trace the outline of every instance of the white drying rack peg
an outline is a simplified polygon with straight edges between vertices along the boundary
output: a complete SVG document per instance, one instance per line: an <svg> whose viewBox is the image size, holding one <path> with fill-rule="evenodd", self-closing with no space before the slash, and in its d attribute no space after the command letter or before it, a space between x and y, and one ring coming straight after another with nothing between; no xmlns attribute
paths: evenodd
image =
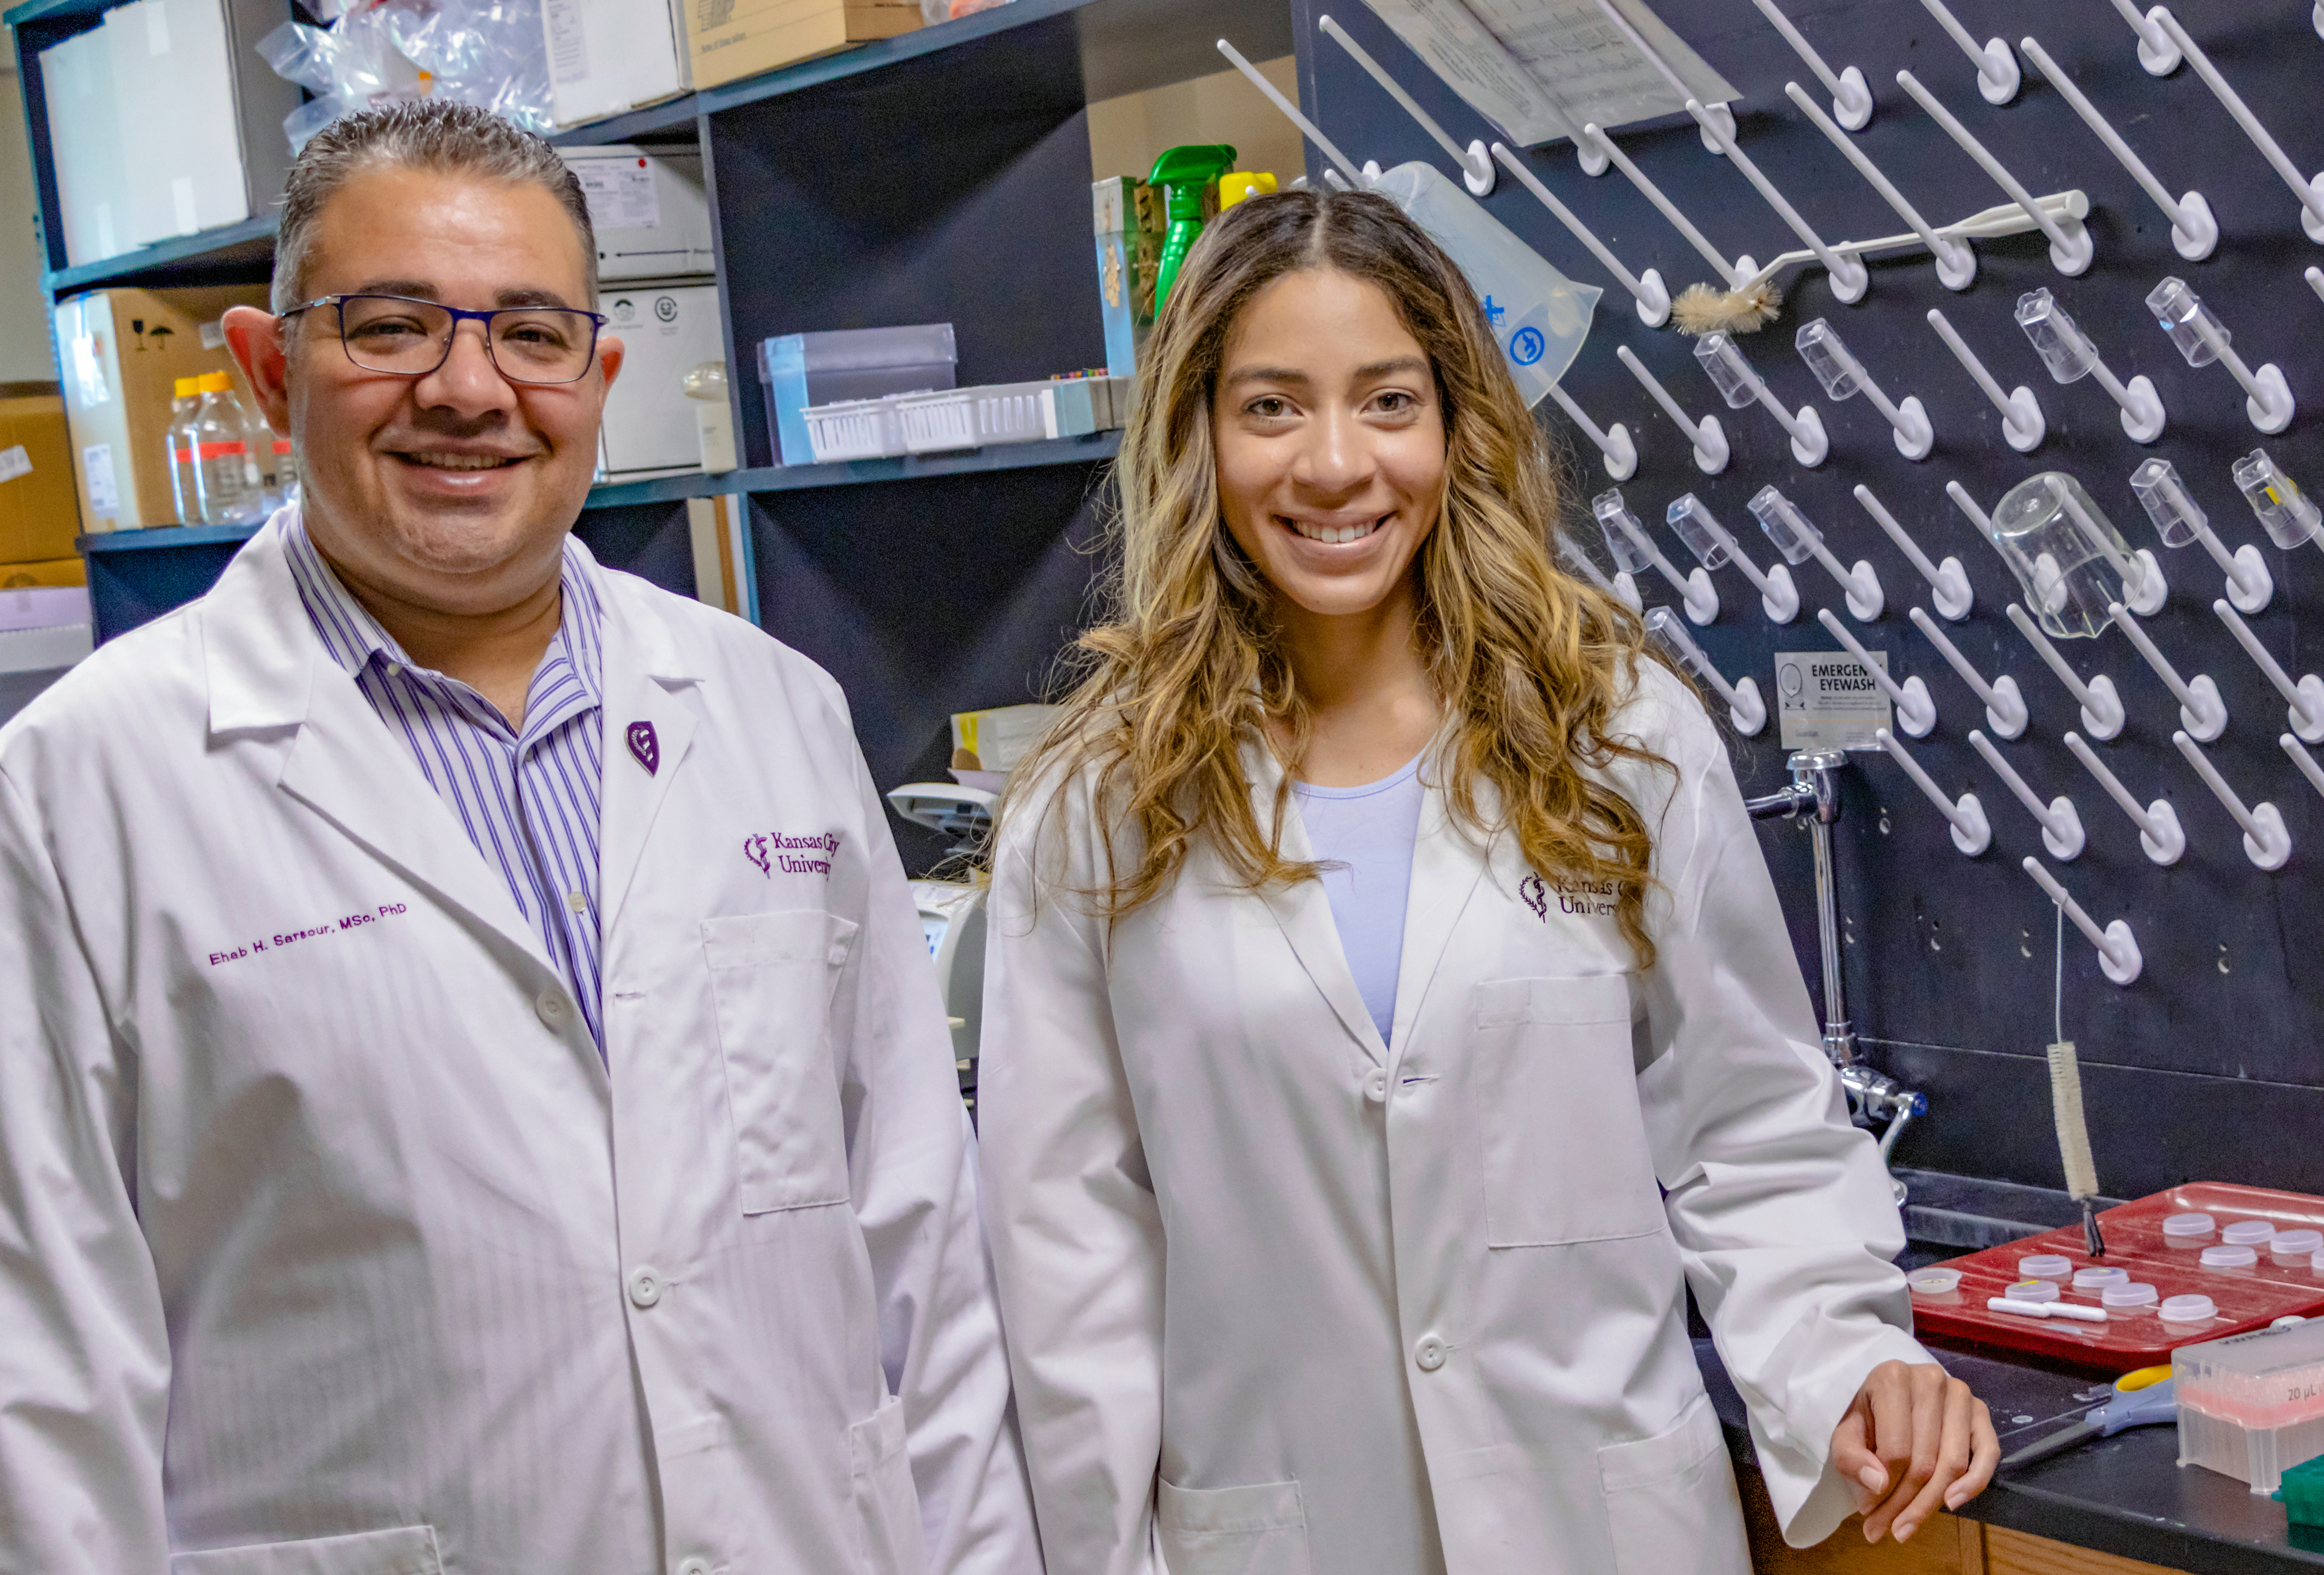
<svg viewBox="0 0 2324 1575"><path fill-rule="evenodd" d="M1846 304L1862 300L1868 287L1868 270L1858 256L1843 256L1824 242L1747 154L1743 153L1729 134L1714 121L1698 100L1689 98L1685 107L1707 134L1718 136L1722 152L1827 270L1833 296Z"/></svg>
<svg viewBox="0 0 2324 1575"><path fill-rule="evenodd" d="M2116 8L2138 35L2137 54L2143 68L2153 77L2165 77L2177 69L2181 60L2181 52L2162 21L2166 13L2159 4L2143 14L2130 0L2111 0Z"/></svg>
<svg viewBox="0 0 2324 1575"><path fill-rule="evenodd" d="M1870 121L1875 105L1863 72L1852 64L1837 74L1772 0L1752 0L1755 5L1824 85L1833 98L1833 113L1840 124L1851 131L1859 131Z"/></svg>
<svg viewBox="0 0 2324 1575"><path fill-rule="evenodd" d="M1617 345L1618 357L1692 444L1692 458L1699 470L1706 474L1720 474L1730 459L1730 447L1717 417L1706 416L1699 421L1688 416L1627 345Z"/></svg>
<svg viewBox="0 0 2324 1575"><path fill-rule="evenodd" d="M2129 609L2142 616L2151 616L2161 610L2168 599L2168 584L2159 561L2150 548L2138 548L2129 560L2123 557L2115 545L2116 539L2111 529L2101 529L2082 506L2078 495L2054 477L2047 485L2052 496L2074 520L2084 538L2104 556L2124 582Z"/></svg>
<svg viewBox="0 0 2324 1575"><path fill-rule="evenodd" d="M2300 739L2311 742L2324 741L2324 679L2311 673L2294 679L2264 647L2235 608L2224 599L2213 601L2212 610L2286 701L2288 723Z"/></svg>
<svg viewBox="0 0 2324 1575"><path fill-rule="evenodd" d="M1630 594L1627 594L1616 581L1608 577L1577 544L1569 538L1561 536L1556 546L1560 566L1587 581L1601 592L1622 602L1635 612L1640 610L1634 600L1635 584L1630 586Z"/></svg>
<svg viewBox="0 0 2324 1575"><path fill-rule="evenodd" d="M1992 539L1992 527L1990 518L1985 510L1974 501L1958 481L1948 481L1946 487L1947 495L1978 531L1981 539L1989 544Z"/></svg>
<svg viewBox="0 0 2324 1575"><path fill-rule="evenodd" d="M1979 92L1987 103L1998 106L2012 101L2021 87L2022 72L2006 40L1997 36L1980 47L1941 0L1923 0L1923 5L1978 69Z"/></svg>
<svg viewBox="0 0 2324 1575"><path fill-rule="evenodd" d="M2172 741L2243 831L2243 848L2254 866L2270 871L2282 868L2291 856L2292 843L2289 831L2277 807L2265 800L2248 807L2218 771L2201 748L2185 731L2174 732Z"/></svg>
<svg viewBox="0 0 2324 1575"><path fill-rule="evenodd" d="M1840 403L1862 391L1892 426L1895 445L1905 459L1915 461L1925 459L1933 447L1933 430L1924 408L1917 397L1907 395L1901 404L1889 399L1826 319L1819 318L1803 326L1795 334L1794 346L1831 400Z"/></svg>
<svg viewBox="0 0 2324 1575"><path fill-rule="evenodd" d="M2301 203L2301 226L2310 239L2324 244L2324 172L2311 179L2301 174L2280 145L2166 6L2157 6L2150 15L2156 19L2211 92Z"/></svg>
<svg viewBox="0 0 2324 1575"><path fill-rule="evenodd" d="M1671 296L1658 271L1649 267L1643 275L1633 274L1598 237L1593 231L1528 170L1507 146L1496 141L1491 146L1491 156L1510 171L1526 189L1567 228L1633 296L1637 315L1648 327L1661 327L1670 319Z"/></svg>
<svg viewBox="0 0 2324 1575"><path fill-rule="evenodd" d="M1755 495L1747 506L1765 533L1788 563L1798 565L1812 556L1842 590L1850 615L1861 623L1878 620L1885 607L1885 595L1872 564L1861 559L1845 568L1823 540L1818 528L1780 491L1770 484Z"/></svg>
<svg viewBox="0 0 2324 1575"><path fill-rule="evenodd" d="M2227 576L2228 598L2240 612L2255 614L2269 605L2273 591L2273 576L2258 548L2248 543L2230 554L2209 526L2207 514L2188 492L2172 462L2152 456L2140 464L2130 476L2130 484L2166 547L2176 548L2198 541Z"/></svg>
<svg viewBox="0 0 2324 1575"><path fill-rule="evenodd" d="M2123 987L2134 983L2143 971L2143 958L2131 928L2122 918L2111 921L2103 930L2038 860L2028 855L2020 864L2099 953L2101 970L2109 981Z"/></svg>
<svg viewBox="0 0 2324 1575"><path fill-rule="evenodd" d="M1330 160L1344 180L1347 189L1365 190L1370 185L1364 174L1296 105L1291 102L1226 39L1218 39L1215 48L1298 129L1304 136ZM1324 172L1327 183L1331 181L1332 170Z"/></svg>
<svg viewBox="0 0 2324 1575"><path fill-rule="evenodd" d="M2039 824L2045 849L2061 862L2075 860L2087 844L2086 833L2071 799L2061 794L2045 805L2022 776L1981 731L1972 729L1968 736L1972 746Z"/></svg>
<svg viewBox="0 0 2324 1575"><path fill-rule="evenodd" d="M1657 606L1645 615L1649 631L1663 640L1683 664L1707 683L1728 703L1732 724L1743 736L1755 736L1764 730L1768 716L1765 702L1753 677L1747 675L1730 684L1668 609Z"/></svg>
<svg viewBox="0 0 2324 1575"><path fill-rule="evenodd" d="M2211 255L2220 235L2215 216L2200 190L2191 189L2175 199L2099 111L2034 37L2021 39L2021 49L2126 170L2148 194L2172 225L2172 241L2179 254L2189 261L2200 261Z"/></svg>
<svg viewBox="0 0 2324 1575"><path fill-rule="evenodd" d="M1331 37L1446 152L1462 169L1465 184L1471 194L1481 198L1490 193L1496 185L1496 170L1482 139L1472 140L1466 149L1462 148L1378 62L1328 14L1317 18L1317 28Z"/></svg>
<svg viewBox="0 0 2324 1575"><path fill-rule="evenodd" d="M1636 473L1638 456L1635 442L1624 425L1617 421L1610 429L1600 428L1557 383L1552 383L1548 391L1557 404L1602 453L1604 467L1614 481L1627 481Z"/></svg>
<svg viewBox="0 0 2324 1575"><path fill-rule="evenodd" d="M2205 742L2215 741L2224 731L2229 717L2215 684L2207 675L2198 674L2190 680L2182 677L2139 622L2121 603L2109 603L2110 617L2178 701L2182 728L2197 739Z"/></svg>
<svg viewBox="0 0 2324 1575"><path fill-rule="evenodd" d="M2080 704L2084 731L2102 741L2109 741L2120 734L2126 720L2121 700L2110 678L2102 673L2085 682L2074 671L2020 603L2011 603L2006 615Z"/></svg>
<svg viewBox="0 0 2324 1575"><path fill-rule="evenodd" d="M1595 124L1585 124L1582 134L1663 215L1714 269L1716 277L1731 288L1742 289L1757 271L1757 262L1747 254L1731 261L1723 255L1647 175ZM1706 132L1705 143L1712 141Z"/></svg>
<svg viewBox="0 0 2324 1575"><path fill-rule="evenodd" d="M1973 608L1975 597L1959 558L1949 556L1940 563L1932 563L1881 501L1866 486L1858 484L1852 491L1856 499L1933 589L1932 602L1948 621L1958 622L1967 618Z"/></svg>
<svg viewBox="0 0 2324 1575"><path fill-rule="evenodd" d="M1987 726L2001 737L2014 741L2024 732L2029 718L2025 703L2014 677L2005 673L1988 684L1925 611L1916 606L1908 609L1908 618L1985 704Z"/></svg>
<svg viewBox="0 0 2324 1575"><path fill-rule="evenodd" d="M2310 783L2320 795L2324 795L2324 769L2297 738L2289 733L2279 735L2278 742Z"/></svg>
<svg viewBox="0 0 2324 1575"><path fill-rule="evenodd" d="M1778 560L1763 572L1694 493L1688 493L1669 505L1665 520L1707 571L1731 560L1761 594L1762 609L1772 622L1786 625L1797 616L1801 604L1798 592L1786 566Z"/></svg>
<svg viewBox="0 0 2324 1575"><path fill-rule="evenodd" d="M2146 298L2147 309L2190 366L2200 367L2216 361L2227 367L2247 393L2246 412L2259 431L2271 435L2283 431L2296 412L2295 400L2279 366L2266 363L2255 373L2232 347L2231 336L2211 310L2184 281L2173 276L2164 278Z"/></svg>
<svg viewBox="0 0 2324 1575"><path fill-rule="evenodd" d="M1904 769L1909 778L1948 821L1953 843L1966 857L1979 857L1991 844L1990 824L1975 793L1965 792L1956 800L1948 797L1903 745L1886 728L1875 730L1875 741Z"/></svg>
<svg viewBox="0 0 2324 1575"><path fill-rule="evenodd" d="M1793 456L1800 465L1811 468L1820 465L1830 454L1829 437L1813 405L1805 403L1795 412L1786 410L1751 366L1727 330L1716 330L1698 336L1692 354L1730 409L1740 410L1757 401L1776 419L1790 437Z"/></svg>
<svg viewBox="0 0 2324 1575"><path fill-rule="evenodd" d="M1656 546L1615 488L1592 499L1592 509L1610 551L1624 572L1634 575L1641 568L1653 566L1681 596L1683 608L1690 621L1701 627L1717 620L1720 603L1708 574L1699 567L1683 576Z"/></svg>
<svg viewBox="0 0 2324 1575"><path fill-rule="evenodd" d="M1938 719L1932 698L1923 680L1915 674L1900 684L1875 661L1868 651L1828 609L1818 609L1818 622L1853 655L1895 706L1897 723L1910 737L1926 737L1933 729Z"/></svg>
<svg viewBox="0 0 2324 1575"><path fill-rule="evenodd" d="M1639 54L1653 67L1677 97L1683 100L1697 93L1687 86L1657 50L1654 49L1610 0L1596 0L1600 9ZM1724 104L1715 106L1711 113L1730 136L1735 124L1731 111ZM1716 155L1722 150L1707 130L1701 134L1704 147ZM1589 171L1593 174L1603 173L1603 165Z"/></svg>
<svg viewBox="0 0 2324 1575"><path fill-rule="evenodd" d="M2050 254L2052 264L2060 273L2073 276L2086 272L2094 258L2094 243L2086 226L2074 217L2054 216L1908 70L1899 70L1895 79L1947 133L2041 228L2051 242Z"/></svg>
<svg viewBox="0 0 2324 1575"><path fill-rule="evenodd" d="M2022 383L2005 394L1997 382L1939 309L1931 308L1925 318L2002 417L2004 438L2015 452L2028 453L2040 445L2046 435L2046 420L2033 390Z"/></svg>
<svg viewBox="0 0 2324 1575"><path fill-rule="evenodd" d="M1964 239L1941 235L1840 127L1794 81L1784 87L1786 94L1902 218L1933 255L1940 281L1956 291L1968 289L1977 275L1977 258L1973 248ZM1924 0L1934 6L1938 0Z"/></svg>
<svg viewBox="0 0 2324 1575"><path fill-rule="evenodd" d="M2067 746L2139 830L2142 851L2155 865L2168 867L2184 854L2187 841L2173 806L2167 797L2158 797L2144 808L2079 733L2070 731L2062 736Z"/></svg>
<svg viewBox="0 0 2324 1575"><path fill-rule="evenodd" d="M2151 444L2162 436L2168 416L2151 379L2138 373L2126 385L2106 364L2093 343L2045 286L2021 295L2015 310L2015 320L2028 337L2054 382L2064 386L2092 374L2120 408L2120 422L2126 436L2142 444Z"/></svg>
<svg viewBox="0 0 2324 1575"><path fill-rule="evenodd" d="M2324 269L2310 265L2305 269L2303 277L2320 299L2324 299ZM2319 0L2319 5L2324 5L2324 0Z"/></svg>

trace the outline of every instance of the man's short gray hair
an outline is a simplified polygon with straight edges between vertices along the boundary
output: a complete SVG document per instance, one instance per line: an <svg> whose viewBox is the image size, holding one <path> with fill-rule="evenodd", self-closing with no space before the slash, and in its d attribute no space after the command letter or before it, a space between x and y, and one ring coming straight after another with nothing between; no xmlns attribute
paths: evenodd
<svg viewBox="0 0 2324 1575"><path fill-rule="evenodd" d="M595 244L585 195L578 179L547 140L480 106L431 97L351 113L330 123L306 143L289 172L281 207L271 299L277 314L306 299L304 275L315 241L315 227L327 203L350 178L367 168L400 168L539 186L558 199L579 232L585 260L588 305L595 305L597 287Z"/></svg>

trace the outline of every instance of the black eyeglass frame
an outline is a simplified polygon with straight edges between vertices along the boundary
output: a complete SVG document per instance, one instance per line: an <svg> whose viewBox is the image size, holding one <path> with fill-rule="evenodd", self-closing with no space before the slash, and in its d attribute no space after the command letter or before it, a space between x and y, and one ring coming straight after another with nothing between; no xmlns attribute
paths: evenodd
<svg viewBox="0 0 2324 1575"><path fill-rule="evenodd" d="M420 378L431 375L447 364L461 322L474 319L481 324L485 352L496 373L509 382L530 386L559 387L581 381L595 364L596 349L604 327L610 319L604 314L581 309L537 305L478 310L448 306L439 301L377 292L356 292L325 296L287 308L277 316L286 319L321 307L332 307L337 312L339 341L351 364L375 375ZM444 337L438 360L424 370L396 371L366 366L357 360L346 335L345 312L346 302L364 299L392 301L432 309L450 316L452 328ZM591 327L589 348L577 373L569 378L549 380L515 375L502 367L493 351L493 321L499 316L557 310L589 319Z"/></svg>

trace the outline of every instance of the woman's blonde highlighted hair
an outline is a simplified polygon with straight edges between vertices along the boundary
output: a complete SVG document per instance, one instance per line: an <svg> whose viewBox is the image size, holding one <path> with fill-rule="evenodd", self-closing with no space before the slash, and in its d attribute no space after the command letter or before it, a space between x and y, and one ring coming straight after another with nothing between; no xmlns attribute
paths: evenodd
<svg viewBox="0 0 2324 1575"><path fill-rule="evenodd" d="M1087 895L1109 919L1120 919L1165 891L1198 839L1208 839L1234 877L1254 889L1290 886L1317 870L1278 852L1288 789L1308 736L1308 714L1278 640L1271 587L1230 535L1217 493L1211 405L1239 314L1269 282L1301 270L1331 268L1378 285L1430 360L1443 410L1447 481L1442 517L1417 557L1418 641L1448 719L1447 747L1436 763L1456 822L1482 834L1508 830L1542 878L1614 887L1619 928L1644 968L1655 955L1643 919L1652 843L1645 815L1601 777L1619 759L1669 764L1609 729L1636 680L1646 631L1629 609L1555 567L1550 550L1558 502L1543 438L1512 380L1475 295L1456 264L1392 204L1377 195L1297 191L1246 199L1212 224L1184 264L1146 348L1119 463L1120 565L1110 590L1112 616L1078 641L1080 676L1056 727L1014 776L1026 783L1088 774L1111 883ZM1273 719L1291 741L1285 781L1263 828L1240 752ZM1112 859L1116 829L1136 833L1135 862ZM1490 823L1480 783L1497 789Z"/></svg>

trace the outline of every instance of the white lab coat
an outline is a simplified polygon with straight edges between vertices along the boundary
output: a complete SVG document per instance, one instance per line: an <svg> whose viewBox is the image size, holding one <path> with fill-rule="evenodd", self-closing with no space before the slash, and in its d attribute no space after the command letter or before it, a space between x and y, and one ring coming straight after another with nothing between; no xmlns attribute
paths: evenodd
<svg viewBox="0 0 2324 1575"><path fill-rule="evenodd" d="M604 1062L504 882L309 629L272 525L245 547L208 596L102 649L0 732L0 1568L51 1575L573 1575L1030 1574L1039 1566L978 1218L973 1154L926 944L835 684L743 622L618 574L606 576L602 883ZM639 720L658 732L651 774L622 741ZM755 838L800 844L761 867Z"/></svg>
<svg viewBox="0 0 2324 1575"><path fill-rule="evenodd" d="M1655 824L1657 967L1637 973L1604 894L1542 885L1504 834L1483 846L1448 824L1445 797L1430 783L1414 859L1391 1045L1384 1048L1345 962L1320 882L1260 897L1235 886L1213 852L1195 852L1171 889L1112 930L1065 891L1104 880L1086 779L1031 797L1001 831L991 919L979 1093L987 1208L1036 1505L1050 1566L1087 1575L1148 1572L1149 1519L1171 1575L1748 1575L1736 1486L1685 1331L1683 1289L1691 1283L1744 1397L1774 1505L1794 1543L1821 1541L1852 1507L1826 1459L1831 1433L1874 1365L1929 1359L1910 1336L1900 1223L1870 1140L1849 1126L1724 748L1695 700L1652 667L1619 726L1679 766L1680 777L1624 766L1613 777ZM1265 826L1280 769L1255 746L1245 756ZM1295 808L1284 834L1287 857L1310 856Z"/></svg>

